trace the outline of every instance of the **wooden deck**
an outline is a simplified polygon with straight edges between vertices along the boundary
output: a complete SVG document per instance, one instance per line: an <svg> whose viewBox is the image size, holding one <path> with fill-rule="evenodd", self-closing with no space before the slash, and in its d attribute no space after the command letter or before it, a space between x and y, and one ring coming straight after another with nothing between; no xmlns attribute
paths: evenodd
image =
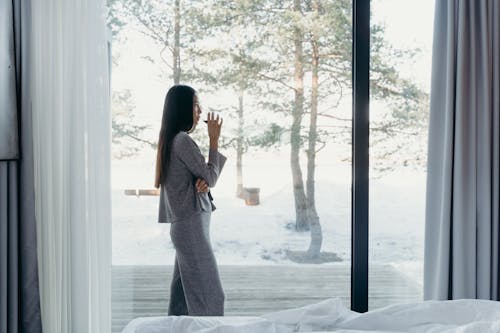
<svg viewBox="0 0 500 333"><path fill-rule="evenodd" d="M332 266L319 265L315 266L219 266L221 278L226 297L225 308L225 315L257 315L301 306L317 302L332 297L341 297L349 307L350 281L350 266L341 264ZM173 266L113 266L112 273L112 332L119 332L132 318L147 316L166 316L169 293L169 287ZM419 301L422 297L421 288L388 265L370 266L369 308L373 309L390 304Z"/></svg>

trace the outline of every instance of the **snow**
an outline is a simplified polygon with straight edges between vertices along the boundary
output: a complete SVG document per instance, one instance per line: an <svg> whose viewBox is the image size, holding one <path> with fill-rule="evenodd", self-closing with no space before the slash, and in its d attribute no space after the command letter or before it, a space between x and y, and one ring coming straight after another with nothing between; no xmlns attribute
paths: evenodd
<svg viewBox="0 0 500 333"><path fill-rule="evenodd" d="M217 209L212 215L211 234L212 245L219 265L298 265L285 258L285 250L307 250L311 238L308 232L295 232L292 228L295 215L291 182L291 173L287 156L288 152L263 152L245 157L244 171L245 187L260 187L260 206L246 206L243 200L235 197L236 181L235 158L226 153L229 158L217 185L212 191ZM421 285L422 280L425 192L425 171L398 171L370 181L370 224L369 237L370 263L390 264ZM144 196L124 196L124 188L151 188L153 173L152 160L143 156L136 161L113 161L113 265L173 265L175 252L169 236L169 224L157 224L158 197ZM350 206L351 200L350 163L329 161L324 157L319 159L316 173L316 201L323 232L323 242L322 251L334 252L342 259L342 263L326 263L331 264L350 264L351 232ZM322 156L332 156L336 148L331 146Z"/></svg>

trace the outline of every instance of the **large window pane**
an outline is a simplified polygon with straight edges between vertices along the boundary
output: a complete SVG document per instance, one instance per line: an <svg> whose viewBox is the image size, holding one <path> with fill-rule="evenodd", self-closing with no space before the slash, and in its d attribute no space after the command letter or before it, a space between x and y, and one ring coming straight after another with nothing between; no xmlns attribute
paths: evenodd
<svg viewBox="0 0 500 333"><path fill-rule="evenodd" d="M165 92L174 83L190 84L198 90L204 117L208 111L218 111L225 119L220 151L229 158L217 185L212 191L217 209L212 215L211 238L226 296L226 315L257 315L317 302L330 297L341 297L348 307L350 290L351 206L351 52L352 42L351 1L180 1L178 11L175 2L116 0L110 2L110 25L113 29L113 197L113 330L118 331L133 317L166 315L175 251L169 237L169 225L157 224L158 197L153 195L126 195L126 190L152 190L154 181L155 145L160 125ZM192 135L206 154L208 146L206 129L201 125Z"/></svg>
<svg viewBox="0 0 500 333"><path fill-rule="evenodd" d="M373 309L394 303L420 301L422 297L424 229L427 140L433 16L434 0L373 0L371 6L371 60L370 145L370 219L369 242L370 263L369 280L370 291L369 308ZM374 281L382 279L386 280L384 288L376 288Z"/></svg>

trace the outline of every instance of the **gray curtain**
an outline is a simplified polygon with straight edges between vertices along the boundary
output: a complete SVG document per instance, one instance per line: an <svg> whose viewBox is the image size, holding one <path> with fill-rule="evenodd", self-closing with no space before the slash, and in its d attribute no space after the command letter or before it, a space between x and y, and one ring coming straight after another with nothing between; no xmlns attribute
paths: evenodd
<svg viewBox="0 0 500 333"><path fill-rule="evenodd" d="M18 140L17 117L16 94L15 48L14 44L12 0L0 0L0 160L18 159Z"/></svg>
<svg viewBox="0 0 500 333"><path fill-rule="evenodd" d="M499 239L500 135L500 0L436 0L431 92L426 219L424 277L424 299L448 299L475 298L499 300Z"/></svg>
<svg viewBox="0 0 500 333"><path fill-rule="evenodd" d="M38 280L34 188L33 149L31 121L30 72L30 65L29 61L31 21L30 1L13 1L10 12L13 18L15 47L16 97L20 136L20 159L16 161L0 161L0 333L42 333Z"/></svg>

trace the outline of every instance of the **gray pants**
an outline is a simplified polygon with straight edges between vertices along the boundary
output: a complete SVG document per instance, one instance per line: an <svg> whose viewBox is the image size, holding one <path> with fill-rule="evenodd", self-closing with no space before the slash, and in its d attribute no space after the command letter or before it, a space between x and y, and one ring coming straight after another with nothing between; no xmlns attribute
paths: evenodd
<svg viewBox="0 0 500 333"><path fill-rule="evenodd" d="M170 298L168 315L211 316L224 316L224 302L225 296L223 291L215 258L211 247L209 231L211 212L195 213L189 220L178 221L171 224L170 235L176 251L173 279L171 283Z"/></svg>

